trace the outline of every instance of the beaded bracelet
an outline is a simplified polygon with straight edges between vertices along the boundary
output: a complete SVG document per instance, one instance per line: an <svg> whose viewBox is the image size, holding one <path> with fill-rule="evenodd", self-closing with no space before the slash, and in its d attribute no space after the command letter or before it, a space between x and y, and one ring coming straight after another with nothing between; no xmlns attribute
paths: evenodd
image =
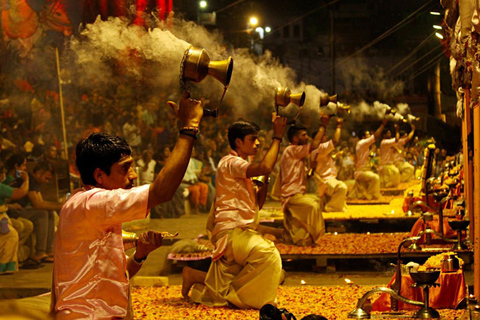
<svg viewBox="0 0 480 320"><path fill-rule="evenodd" d="M184 126L180 128L180 131L185 130L189 131L193 131L193 132L197 133L199 132L199 128L194 126Z"/></svg>
<svg viewBox="0 0 480 320"><path fill-rule="evenodd" d="M282 138L274 136L273 138L272 136L272 140L280 140L278 141L282 142Z"/></svg>

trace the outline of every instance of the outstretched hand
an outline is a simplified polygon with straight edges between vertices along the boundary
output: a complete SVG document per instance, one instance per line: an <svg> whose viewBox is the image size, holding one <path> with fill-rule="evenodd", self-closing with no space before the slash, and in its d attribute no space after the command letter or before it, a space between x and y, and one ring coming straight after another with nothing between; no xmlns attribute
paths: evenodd
<svg viewBox="0 0 480 320"><path fill-rule="evenodd" d="M203 116L203 106L201 101L194 99L190 98L190 94L187 90L182 96L179 105L172 101L168 101L167 103L172 109L176 117L182 122L183 126L192 127L198 127Z"/></svg>
<svg viewBox="0 0 480 320"><path fill-rule="evenodd" d="M141 259L147 257L149 253L158 248L161 247L163 238L161 232L149 231L140 234L137 245L135 256L136 259Z"/></svg>

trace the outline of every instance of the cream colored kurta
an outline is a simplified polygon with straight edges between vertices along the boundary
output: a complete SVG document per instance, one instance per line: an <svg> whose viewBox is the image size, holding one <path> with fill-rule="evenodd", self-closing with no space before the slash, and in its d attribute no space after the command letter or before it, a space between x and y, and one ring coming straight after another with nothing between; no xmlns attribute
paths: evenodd
<svg viewBox="0 0 480 320"><path fill-rule="evenodd" d="M370 170L369 161L369 148L375 141L375 136L371 135L369 138L363 139L357 142L356 149L356 170L354 174L355 181L355 185L349 195L350 198L371 200L380 198L381 195L380 190L380 176Z"/></svg>
<svg viewBox="0 0 480 320"><path fill-rule="evenodd" d="M238 156L233 150L229 155L222 158L218 166L216 178L216 194L215 209L212 213L214 218L209 220L213 225L206 227L212 231L212 241L216 246L213 256L212 263L207 273L204 284L195 284L192 289L191 297L192 301L210 306L235 306L242 309L252 308L259 309L266 304L275 302L277 290L282 274L281 256L272 241L267 240L255 230L258 222L258 210L256 210L256 197L251 179L246 177L246 172L250 163Z"/></svg>
<svg viewBox="0 0 480 320"><path fill-rule="evenodd" d="M402 138L397 142L396 147L397 152L395 154L394 163L395 165L398 169L400 173L400 182L407 182L414 178L414 166L409 163L405 161L405 150L406 138Z"/></svg>
<svg viewBox="0 0 480 320"><path fill-rule="evenodd" d="M320 203L320 199L315 195L311 194L306 194L306 173L304 159L310 155L310 144L305 145L289 145L284 151L280 163L280 174L281 184L282 204L284 215L284 224L287 241L291 242L296 245L307 246L319 241L320 237L325 233L325 226L322 214L322 207Z"/></svg>
<svg viewBox="0 0 480 320"><path fill-rule="evenodd" d="M52 299L56 319L94 319L131 318L129 299L129 280L126 273L127 268L122 236L122 222L146 218L148 202L149 184L127 190L123 189L109 190L94 188L89 190L79 189L68 199L59 214L60 218L54 246L54 261Z"/></svg>
<svg viewBox="0 0 480 320"><path fill-rule="evenodd" d="M380 145L380 164L379 169L380 183L381 187L389 188L393 188L398 186L400 182L400 173L398 169L394 164L395 159L395 155L397 154L395 147L397 143L395 137L390 139L383 139Z"/></svg>
<svg viewBox="0 0 480 320"><path fill-rule="evenodd" d="M317 162L314 177L317 184L317 192L320 198L325 197L325 205L323 211L326 212L341 212L346 211L346 197L348 189L344 182L336 179L337 175L337 170L335 164L335 162L331 156L331 152L336 149L332 140L322 143L321 143L318 148L313 151L311 155L311 159Z"/></svg>

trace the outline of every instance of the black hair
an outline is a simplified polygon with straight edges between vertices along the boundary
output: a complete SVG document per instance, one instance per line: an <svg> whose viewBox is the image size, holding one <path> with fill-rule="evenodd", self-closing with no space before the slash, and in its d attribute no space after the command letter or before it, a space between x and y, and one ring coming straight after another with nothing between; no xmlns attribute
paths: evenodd
<svg viewBox="0 0 480 320"><path fill-rule="evenodd" d="M358 133L360 133L358 137L361 139L363 139L365 136L366 132L371 131L367 129L363 129Z"/></svg>
<svg viewBox="0 0 480 320"><path fill-rule="evenodd" d="M4 164L7 171L9 171L15 169L15 165L20 166L18 165L22 165L25 161L26 158L25 157L22 153L18 152L12 154L6 159Z"/></svg>
<svg viewBox="0 0 480 320"><path fill-rule="evenodd" d="M31 156L37 158L41 156L44 152L44 146L37 143L37 144L34 145L31 152Z"/></svg>
<svg viewBox="0 0 480 320"><path fill-rule="evenodd" d="M291 126L290 126L287 133L288 139L291 142L294 137L301 131L306 130L306 127L302 125L299 125L295 124Z"/></svg>
<svg viewBox="0 0 480 320"><path fill-rule="evenodd" d="M389 131L391 135L391 137L394 136L393 132L389 127L387 128L383 131L382 136L385 137Z"/></svg>
<svg viewBox="0 0 480 320"><path fill-rule="evenodd" d="M252 134L257 134L260 129L258 125L253 122L248 121L240 119L232 124L228 129L228 139L231 149L234 150L236 149L235 140L238 138L243 141L246 136Z"/></svg>
<svg viewBox="0 0 480 320"><path fill-rule="evenodd" d="M98 168L108 174L109 176L112 165L120 160L123 156L132 154L132 150L126 141L118 136L108 134L101 132L96 133L92 133L87 139L83 139L78 142L76 149L76 165L80 173L83 183L89 185L96 185L97 183L94 177L94 171Z"/></svg>
<svg viewBox="0 0 480 320"><path fill-rule="evenodd" d="M47 172L49 171L53 173L54 171L52 166L49 162L45 161L40 161L42 162L37 163L34 167L32 171L34 173L39 172L37 171L43 172Z"/></svg>

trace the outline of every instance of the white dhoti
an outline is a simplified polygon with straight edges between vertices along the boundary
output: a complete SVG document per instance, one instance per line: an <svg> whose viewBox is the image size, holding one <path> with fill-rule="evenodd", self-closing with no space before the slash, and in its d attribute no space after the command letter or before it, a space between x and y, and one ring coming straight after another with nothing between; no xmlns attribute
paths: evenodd
<svg viewBox="0 0 480 320"><path fill-rule="evenodd" d="M368 200L379 199L381 195L380 190L380 179L379 175L371 171L355 171L355 185L349 195L349 198L358 199L364 199Z"/></svg>
<svg viewBox="0 0 480 320"><path fill-rule="evenodd" d="M314 175L317 184L318 188L317 187L319 197L325 199L325 205L323 211L326 212L342 212L346 211L346 197L348 189L346 184L342 181L338 180L334 178L324 180L317 174Z"/></svg>
<svg viewBox="0 0 480 320"><path fill-rule="evenodd" d="M284 224L287 241L291 242L296 245L303 246L308 246L316 243L325 232L325 226L322 214L322 207L320 199L316 195L310 194L297 194L289 198L288 202L283 206L284 210Z"/></svg>
<svg viewBox="0 0 480 320"><path fill-rule="evenodd" d="M395 163L395 164L398 169L400 173L400 182L407 182L414 178L414 166L409 163L404 161L400 162L401 161Z"/></svg>
<svg viewBox="0 0 480 320"><path fill-rule="evenodd" d="M397 187L400 183L400 174L399 169L393 164L389 164L391 165L384 165L380 167L379 168L380 183L381 187L389 188L393 188Z"/></svg>
<svg viewBox="0 0 480 320"><path fill-rule="evenodd" d="M207 274L204 284L195 284L192 289L191 301L209 306L224 306L233 305L239 308L246 309L254 308L259 309L267 303L275 303L277 291L282 275L282 266L280 254L273 243L254 230L236 228L228 231L228 240L226 250L222 257L212 262Z"/></svg>

